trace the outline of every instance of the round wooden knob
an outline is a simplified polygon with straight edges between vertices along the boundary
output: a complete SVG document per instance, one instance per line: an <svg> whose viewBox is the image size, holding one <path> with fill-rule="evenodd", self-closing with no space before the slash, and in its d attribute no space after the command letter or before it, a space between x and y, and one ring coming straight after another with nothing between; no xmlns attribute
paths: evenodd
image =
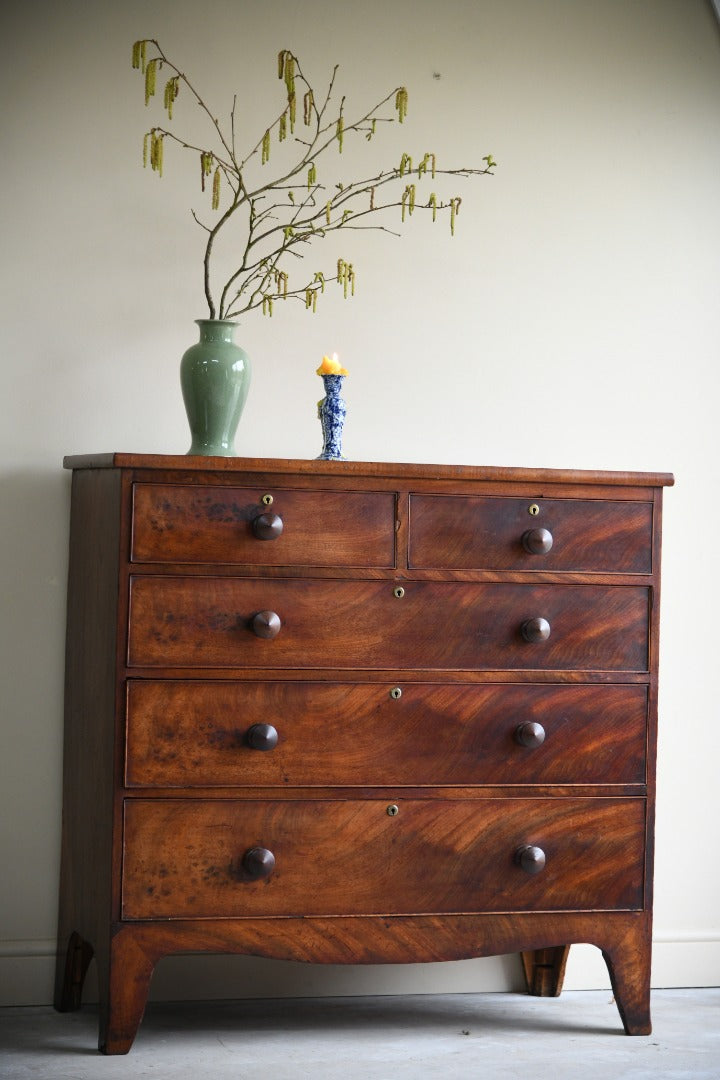
<svg viewBox="0 0 720 1080"><path fill-rule="evenodd" d="M254 518L252 525L254 534L258 539L265 540L272 540L277 538L283 533L283 521L281 517L274 513L263 513Z"/></svg>
<svg viewBox="0 0 720 1080"><path fill-rule="evenodd" d="M544 617L537 617L524 620L521 629L522 635L527 642L536 643L547 641L550 636L551 630L549 622Z"/></svg>
<svg viewBox="0 0 720 1080"><path fill-rule="evenodd" d="M546 864L546 857L544 851L539 847L532 845L524 845L517 850L515 854L515 862L519 866L527 873L531 875L537 874L543 870Z"/></svg>
<svg viewBox="0 0 720 1080"><path fill-rule="evenodd" d="M549 552L553 545L553 537L551 532L547 528L538 527L526 531L522 537L522 542L526 551L531 554L545 554Z"/></svg>
<svg viewBox="0 0 720 1080"><path fill-rule="evenodd" d="M273 725L265 723L256 723L249 728L246 734L246 740L249 747L261 751L268 751L272 750L277 746L278 740L278 734L277 730Z"/></svg>
<svg viewBox="0 0 720 1080"><path fill-rule="evenodd" d="M246 880L261 880L270 876L275 868L275 856L270 850L262 847L255 847L248 850L244 855L242 859L242 866Z"/></svg>
<svg viewBox="0 0 720 1080"><path fill-rule="evenodd" d="M542 745L545 739L546 733L542 725L536 722L527 721L522 723L516 728L514 736L517 743L522 746L530 748L536 748Z"/></svg>
<svg viewBox="0 0 720 1080"><path fill-rule="evenodd" d="M256 636L266 639L271 639L277 636L281 628L281 621L278 615L274 611L265 610L257 613L252 620L252 629Z"/></svg>

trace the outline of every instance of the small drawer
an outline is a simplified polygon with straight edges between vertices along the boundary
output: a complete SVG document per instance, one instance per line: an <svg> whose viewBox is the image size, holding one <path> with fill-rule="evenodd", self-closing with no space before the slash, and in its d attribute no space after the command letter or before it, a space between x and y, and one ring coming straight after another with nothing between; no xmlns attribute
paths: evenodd
<svg viewBox="0 0 720 1080"><path fill-rule="evenodd" d="M641 799L529 799L398 800L390 804L385 800L309 801L152 800L130 799L125 802L122 910L123 919L223 918L277 916L348 915L635 909L643 907L643 882L645 802Z"/></svg>
<svg viewBox="0 0 720 1080"><path fill-rule="evenodd" d="M127 688L126 786L131 787L328 787L470 786L484 784L641 784L645 783L647 690L641 685L546 685L378 684L179 680L129 680Z"/></svg>
<svg viewBox="0 0 720 1080"><path fill-rule="evenodd" d="M132 561L162 563L167 562L249 564L263 566L300 565L392 568L395 561L395 494L391 492L362 492L259 489L217 486L191 486L136 483L133 489Z"/></svg>
<svg viewBox="0 0 720 1080"><path fill-rule="evenodd" d="M413 568L496 570L543 570L614 573L650 573L652 569L652 503L646 502L466 496L414 495L410 499L409 564Z"/></svg>
<svg viewBox="0 0 720 1080"><path fill-rule="evenodd" d="M323 579L261 579L222 577L135 576L131 582L128 658L129 666L205 668L289 668L395 670L413 668L428 670L647 670L649 589L638 586L488 584L441 582L344 581Z"/></svg>

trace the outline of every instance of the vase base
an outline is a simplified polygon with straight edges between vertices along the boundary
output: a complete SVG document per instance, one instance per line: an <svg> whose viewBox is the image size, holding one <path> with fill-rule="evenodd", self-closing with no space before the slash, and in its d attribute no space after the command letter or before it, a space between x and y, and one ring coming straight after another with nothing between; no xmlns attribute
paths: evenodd
<svg viewBox="0 0 720 1080"><path fill-rule="evenodd" d="M340 455L329 453L323 453L319 455L315 460L319 460L332 461L330 460L344 461L348 460L344 455Z"/></svg>
<svg viewBox="0 0 720 1080"><path fill-rule="evenodd" d="M186 456L228 457L229 458L238 456L233 448L232 450L219 448L196 448L192 447L186 452Z"/></svg>

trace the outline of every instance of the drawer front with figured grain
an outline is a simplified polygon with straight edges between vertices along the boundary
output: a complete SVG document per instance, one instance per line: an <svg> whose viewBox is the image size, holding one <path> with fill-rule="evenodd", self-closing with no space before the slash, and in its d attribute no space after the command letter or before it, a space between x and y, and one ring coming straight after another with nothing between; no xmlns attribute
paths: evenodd
<svg viewBox="0 0 720 1080"><path fill-rule="evenodd" d="M131 584L128 658L130 666L207 668L232 667L390 670L402 668L481 670L555 669L647 671L648 660L649 589L637 586L482 584L447 582L408 582L399 587L388 581L357 581L139 576Z"/></svg>
<svg viewBox="0 0 720 1080"><path fill-rule="evenodd" d="M383 800L267 801L128 799L125 804L122 910L123 919L212 918L279 916L451 913L494 911L638 909L643 907L645 803L642 799L530 799L400 800L390 804Z"/></svg>
<svg viewBox="0 0 720 1080"><path fill-rule="evenodd" d="M130 680L127 689L127 737L126 784L130 787L325 787L458 786L488 784L641 784L645 783L647 688L639 685L481 685L406 683L401 685L303 682Z"/></svg>
<svg viewBox="0 0 720 1080"><path fill-rule="evenodd" d="M395 561L395 494L390 492L367 492L257 489L198 485L191 486L141 483L133 486L132 560L146 562L241 563L265 566L300 565L392 568Z"/></svg>
<svg viewBox="0 0 720 1080"><path fill-rule="evenodd" d="M448 496L412 494L410 500L409 563L412 568L564 571L618 573L651 573L652 504L648 502L468 496Z"/></svg>

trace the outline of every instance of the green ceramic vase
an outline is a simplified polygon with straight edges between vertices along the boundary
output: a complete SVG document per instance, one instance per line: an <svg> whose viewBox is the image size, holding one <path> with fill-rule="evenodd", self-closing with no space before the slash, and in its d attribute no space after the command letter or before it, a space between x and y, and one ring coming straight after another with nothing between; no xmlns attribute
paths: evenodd
<svg viewBox="0 0 720 1080"><path fill-rule="evenodd" d="M234 439L249 388L251 369L249 355L232 340L238 324L230 320L201 320L196 320L200 333L199 342L190 347L183 355L180 370L182 391L192 439L188 454L208 456L235 456Z"/></svg>

